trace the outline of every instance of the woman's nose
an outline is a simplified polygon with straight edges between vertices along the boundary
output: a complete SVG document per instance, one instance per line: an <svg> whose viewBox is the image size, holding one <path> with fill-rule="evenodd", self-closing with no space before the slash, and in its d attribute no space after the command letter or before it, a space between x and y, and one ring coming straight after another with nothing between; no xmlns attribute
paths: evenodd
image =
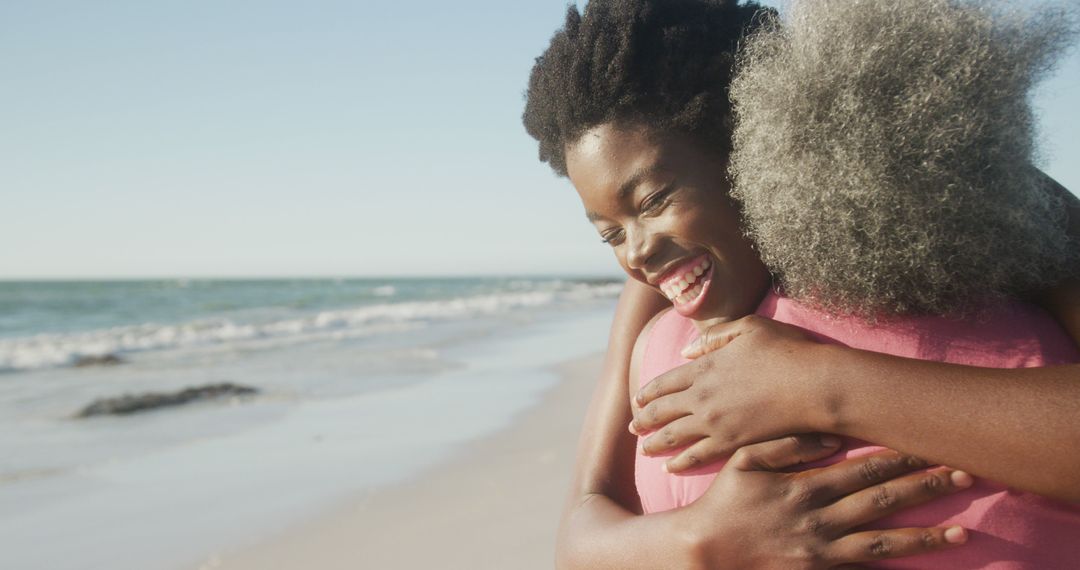
<svg viewBox="0 0 1080 570"><path fill-rule="evenodd" d="M627 243L626 264L633 269L644 269L655 252L657 241L653 233L642 227L630 227L626 229L627 235Z"/></svg>

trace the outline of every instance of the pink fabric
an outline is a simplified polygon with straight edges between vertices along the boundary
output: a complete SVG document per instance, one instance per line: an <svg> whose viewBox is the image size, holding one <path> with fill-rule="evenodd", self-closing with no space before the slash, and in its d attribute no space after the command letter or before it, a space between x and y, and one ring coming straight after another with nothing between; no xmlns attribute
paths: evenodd
<svg viewBox="0 0 1080 570"><path fill-rule="evenodd" d="M770 293L756 313L806 329L820 341L907 357L989 367L1006 368L1046 366L1080 361L1080 353L1073 342L1049 315L1037 307L1016 302L994 307L969 320L929 317L910 318L877 326L849 318L834 318ZM969 543L959 549L878 563L878 568L1037 570L1080 568L1080 508L978 479L973 488L881 520L874 526L879 528L918 527L959 524L970 530ZM691 503L703 494L723 464L706 466L687 475L669 475L660 468L669 456L647 457L640 453L641 437L636 462L636 484L646 513L664 511ZM698 334L692 322L671 310L656 322L646 345L639 381L642 386L661 374L686 362L678 352ZM841 452L821 464L828 464L884 449L865 442L849 439ZM995 421L992 417L974 421Z"/></svg>

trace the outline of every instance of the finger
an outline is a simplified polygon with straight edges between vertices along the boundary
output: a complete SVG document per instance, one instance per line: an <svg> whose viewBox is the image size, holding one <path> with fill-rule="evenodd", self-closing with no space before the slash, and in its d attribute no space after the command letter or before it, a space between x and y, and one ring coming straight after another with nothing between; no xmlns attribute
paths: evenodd
<svg viewBox="0 0 1080 570"><path fill-rule="evenodd" d="M836 436L815 434L801 434L741 447L732 456L727 465L743 471L777 471L801 464L822 459L833 454L839 449L841 441Z"/></svg>
<svg viewBox="0 0 1080 570"><path fill-rule="evenodd" d="M729 322L716 324L706 329L700 336L685 347L681 353L684 358L693 359L721 348L729 343L735 338L746 332L748 321L744 318Z"/></svg>
<svg viewBox="0 0 1080 570"><path fill-rule="evenodd" d="M916 457L889 450L885 450L864 456L843 461L833 465L810 470L800 473L799 477L808 479L814 488L827 489L824 493L825 498L836 498L845 496L880 483L928 466L926 462Z"/></svg>
<svg viewBox="0 0 1080 570"><path fill-rule="evenodd" d="M679 397L684 394L692 380L685 380L667 379L665 375L651 382L638 392L638 408L634 415L634 427L640 433L656 429L660 426L673 420L687 415L689 409L684 399ZM652 384L660 383L653 389ZM686 379L690 379L690 375L685 375ZM647 392L648 396L642 396Z"/></svg>
<svg viewBox="0 0 1080 570"><path fill-rule="evenodd" d="M692 414L677 419L665 425L644 440L641 451L648 456L660 454L690 445L706 436L700 429L695 429L699 425L696 419Z"/></svg>
<svg viewBox="0 0 1080 570"><path fill-rule="evenodd" d="M649 403L635 413L631 431L641 434L658 429L675 420L691 414L691 407L684 392L670 394Z"/></svg>
<svg viewBox="0 0 1080 570"><path fill-rule="evenodd" d="M885 482L852 494L823 509L823 517L827 520L833 521L836 528L845 530L866 524L898 511L927 502L941 496L969 488L973 482L971 476L964 472L946 468L940 468L934 470L912 474Z"/></svg>
<svg viewBox="0 0 1080 570"><path fill-rule="evenodd" d="M651 402L663 396L683 391L693 385L693 374L688 370L682 371L677 368L656 378L638 390L635 396L635 401L639 407L644 407Z"/></svg>
<svg viewBox="0 0 1080 570"><path fill-rule="evenodd" d="M670 473L678 473L711 464L721 460L729 455L723 447L717 444L715 439L706 437L694 443L674 457L665 462L664 470Z"/></svg>
<svg viewBox="0 0 1080 570"><path fill-rule="evenodd" d="M961 527L912 528L866 531L848 535L830 543L825 552L826 559L838 564L867 562L877 560L903 557L932 552L960 545L967 541L967 532Z"/></svg>

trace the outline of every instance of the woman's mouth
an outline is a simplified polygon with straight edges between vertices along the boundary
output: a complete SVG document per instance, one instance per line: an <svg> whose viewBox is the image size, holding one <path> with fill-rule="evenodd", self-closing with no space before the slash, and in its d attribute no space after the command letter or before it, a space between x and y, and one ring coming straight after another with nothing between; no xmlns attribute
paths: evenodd
<svg viewBox="0 0 1080 570"><path fill-rule="evenodd" d="M711 281L713 265L708 255L703 255L679 267L661 280L659 286L662 292L673 302L675 310L680 314L688 317L695 313L702 303L708 290Z"/></svg>

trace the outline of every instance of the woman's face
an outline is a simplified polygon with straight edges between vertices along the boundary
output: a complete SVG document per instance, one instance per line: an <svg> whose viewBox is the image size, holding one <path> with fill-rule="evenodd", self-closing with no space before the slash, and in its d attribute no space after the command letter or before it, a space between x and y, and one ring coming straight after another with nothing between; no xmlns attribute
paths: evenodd
<svg viewBox="0 0 1080 570"><path fill-rule="evenodd" d="M627 274L663 293L681 314L696 321L720 322L734 319L753 312L769 285L769 274L748 239L743 236L738 211L727 196L726 156L706 151L684 136L655 137L643 129L618 127L606 123L588 131L566 149L567 171L583 202L589 219L612 249Z"/></svg>

